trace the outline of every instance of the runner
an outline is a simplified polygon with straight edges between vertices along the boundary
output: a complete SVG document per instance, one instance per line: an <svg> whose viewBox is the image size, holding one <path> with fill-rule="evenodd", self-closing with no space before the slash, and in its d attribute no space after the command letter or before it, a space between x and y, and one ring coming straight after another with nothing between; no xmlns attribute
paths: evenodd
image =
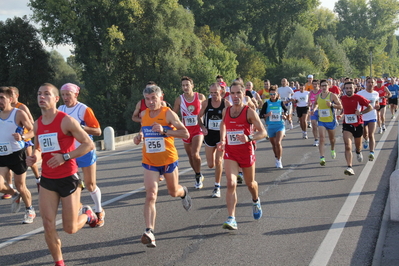
<svg viewBox="0 0 399 266"><path fill-rule="evenodd" d="M98 121L96 118L92 109L84 104L78 101L78 97L80 89L77 85L70 83L66 83L60 89L62 98L65 105L61 105L58 109L76 119L82 128L89 136L92 140L92 136L100 136L102 132ZM94 149L88 152L88 153L81 157L76 158L76 160L78 167L82 168L85 185L95 205L95 212L98 218L96 227L102 227L104 223L105 212L101 204L101 196L102 196L100 188L96 185L96 163L97 157ZM80 143L75 140L75 147L79 147Z"/></svg>
<svg viewBox="0 0 399 266"><path fill-rule="evenodd" d="M255 180L255 153L252 141L261 139L267 135L257 113L242 102L245 94L244 84L234 81L230 88L230 92L233 100L233 106L223 109L223 117L220 128L220 141L218 144L219 151L225 151L224 158L224 165L227 181L227 186L226 199L228 212L229 216L227 220L223 225L224 229L234 230L238 229L235 217L235 211L237 200L237 195L236 191L237 183L237 177L240 167L242 168L244 175L245 182L252 196L253 206L253 216L256 220L262 218L262 213L261 204L258 195L258 184ZM252 136L251 125L255 128L255 132Z"/></svg>
<svg viewBox="0 0 399 266"><path fill-rule="evenodd" d="M391 117L391 119L395 119L395 115L398 105L398 98L397 98L399 91L399 87L395 82L395 78L388 78L388 83L389 81L388 88L391 93L391 97L388 100L388 104L390 105Z"/></svg>
<svg viewBox="0 0 399 266"><path fill-rule="evenodd" d="M41 85L38 91L38 103L41 110L42 114L34 125L35 141L35 147L32 156L28 156L26 159L28 166L35 164L40 156L42 157L42 174L40 183L41 187L39 195L39 204L40 212L43 222L45 240L52 256L56 266L61 266L65 265L61 249L61 241L56 228L56 218L60 201L62 205L62 220L63 230L69 234L73 234L83 227L86 223L93 227L97 224L97 217L89 206L81 206L80 201L81 192L83 184L78 175L78 168L75 159L85 154L94 148L93 142L75 119L56 109L56 105L60 98L58 89L52 84L46 83ZM75 139L81 143L79 147L75 149L74 143Z"/></svg>
<svg viewBox="0 0 399 266"><path fill-rule="evenodd" d="M313 146L319 146L319 141L318 122L318 113L317 109L314 113L310 115L312 132L315 140ZM319 84L318 80L313 80L313 89L309 94L309 104L310 110L312 113L314 106L314 105L321 91L319 88Z"/></svg>
<svg viewBox="0 0 399 266"><path fill-rule="evenodd" d="M363 139L364 137L363 148L365 149L369 148L370 153L369 156L369 161L373 161L375 157L374 155L375 141L375 133L377 117L377 111L379 108L379 94L373 89L375 85L375 79L369 77L366 81L366 89L358 92L357 94L362 96L368 100L373 108L370 112L366 113L362 116L364 122Z"/></svg>
<svg viewBox="0 0 399 266"><path fill-rule="evenodd" d="M309 96L309 92L304 90L304 85L301 83L298 91L295 92L292 98L292 101L296 103L296 112L299 119L300 126L302 130L302 138L307 139L308 139L307 132L307 121L309 108L308 104Z"/></svg>
<svg viewBox="0 0 399 266"><path fill-rule="evenodd" d="M144 183L146 191L146 196L144 208L144 216L146 225L146 229L141 238L141 242L148 247L156 247L154 234L156 213L156 209L155 205L158 192L158 184L160 175L164 175L169 194L173 197L181 197L184 209L188 211L192 205L191 198L188 194L187 188L179 185L178 162L178 153L174 144L174 138L189 138L188 131L181 122L176 114L167 107L161 105L163 95L161 89L157 86L149 86L144 89L143 94L148 108L142 114L142 131L134 137L134 143L137 145L144 141L142 152L143 156L142 165L144 168Z"/></svg>
<svg viewBox="0 0 399 266"><path fill-rule="evenodd" d="M215 186L211 196L214 198L220 198L220 184L222 176L223 168L222 161L223 163L223 151L219 151L216 146L220 139L220 125L222 118L222 112L226 105L230 106L229 102L222 98L221 94L222 90L219 83L213 83L210 87L210 92L211 98L206 101L202 102L202 105L198 120L201 126L201 128L204 134L204 140L207 163L209 168L215 168ZM204 123L201 123L203 119Z"/></svg>
<svg viewBox="0 0 399 266"><path fill-rule="evenodd" d="M10 87L13 93L13 97L12 106L16 108L20 109L26 112L33 126L34 120L29 109L25 104L21 103L18 101L19 95L19 90L15 87ZM37 164L33 164L31 168L34 175L36 179L36 182L38 187L38 191L39 191L40 183L40 177L39 170ZM32 150L33 144L30 138L28 139L24 139L25 143L26 153L29 157L32 153L33 149ZM25 132L26 134L26 128L25 130L24 134Z"/></svg>
<svg viewBox="0 0 399 266"><path fill-rule="evenodd" d="M269 90L270 95L270 99L265 102L260 113L260 117L265 119L266 124L270 143L272 144L273 151L276 159L276 168L283 168L282 161L282 140L285 134L285 121L287 112L287 108L285 104L279 98L277 91L277 86L272 86Z"/></svg>
<svg viewBox="0 0 399 266"><path fill-rule="evenodd" d="M29 138L33 137L32 124L26 112L13 107L11 105L13 98L12 90L8 87L0 87L0 172L1 191L6 194L12 195L11 212L15 213L20 210L20 200L22 199L25 204L25 214L22 223L26 224L30 224L36 216L35 210L32 205L32 201L31 194L26 185L26 174L27 166L25 160L26 159L24 138ZM5 183L4 178L10 171L10 170L14 172L15 190L10 187L10 183ZM27 132L23 133L23 128L26 128Z"/></svg>
<svg viewBox="0 0 399 266"><path fill-rule="evenodd" d="M347 169L343 172L347 175L355 175L354 171L352 167L352 135L354 140L357 157L358 162L363 162L363 157L361 151L361 143L363 132L363 122L362 115L372 110L372 106L367 99L360 95L354 94L355 89L354 87L354 83L351 81L344 84L344 91L345 95L341 97L342 105L343 109L338 117L339 120L342 116L344 117L343 124L343 136L345 147L345 156L347 164ZM359 111L359 106L366 107L363 111Z"/></svg>
<svg viewBox="0 0 399 266"><path fill-rule="evenodd" d="M176 114L181 113L183 123L189 132L189 137L183 139L185 150L189 158L189 162L195 173L195 188L199 189L203 188L204 177L201 172L201 158L199 154L204 137L198 122L198 115L201 109L201 103L206 100L205 95L193 91L194 85L193 81L191 78L184 76L181 80L183 94L176 99L174 105L173 110Z"/></svg>
<svg viewBox="0 0 399 266"><path fill-rule="evenodd" d="M373 87L375 88L373 89L379 93L379 108L377 111L377 122L379 129L378 133L381 134L386 130L385 123L385 115L386 111L387 99L391 97L391 93L386 86L383 85L383 81L381 78L377 78L377 86Z"/></svg>
<svg viewBox="0 0 399 266"><path fill-rule="evenodd" d="M280 97L280 100L283 101L287 108L287 119L289 126L290 129L293 129L292 116L293 108L291 100L292 96L294 93L292 89L288 86L288 82L287 79L283 78L281 81L281 87L279 87L277 91Z"/></svg>
<svg viewBox="0 0 399 266"><path fill-rule="evenodd" d="M331 149L331 158L334 159L336 158L335 145L335 129L337 125L335 117L335 110L342 109L341 103L337 95L329 91L329 86L327 80L321 80L320 83L321 88L321 92L318 96L314 104L314 108L312 112L312 116L318 110L318 129L320 140L319 150L320 156L320 165L324 167L326 163L325 158L325 142L326 130L330 141Z"/></svg>

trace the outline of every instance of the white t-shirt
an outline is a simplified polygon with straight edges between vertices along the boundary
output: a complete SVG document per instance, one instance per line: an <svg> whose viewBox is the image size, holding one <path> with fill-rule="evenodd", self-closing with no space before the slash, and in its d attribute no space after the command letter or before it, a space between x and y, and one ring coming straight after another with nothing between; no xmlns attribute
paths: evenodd
<svg viewBox="0 0 399 266"><path fill-rule="evenodd" d="M379 100L379 93L375 91L374 91L370 93L366 89L359 91L357 94L362 96L368 100L370 101L370 103L373 107L374 108L376 102L380 101ZM365 121L369 121L375 119L377 119L377 112L375 108L373 110L367 113L362 115L363 120Z"/></svg>
<svg viewBox="0 0 399 266"><path fill-rule="evenodd" d="M289 87L279 87L278 89L278 93L280 96L280 100L282 101L286 101L294 94L293 90Z"/></svg>
<svg viewBox="0 0 399 266"><path fill-rule="evenodd" d="M302 92L298 91L296 91L293 96L292 98L298 101L297 103L297 107L306 107L308 104L309 92L307 91Z"/></svg>

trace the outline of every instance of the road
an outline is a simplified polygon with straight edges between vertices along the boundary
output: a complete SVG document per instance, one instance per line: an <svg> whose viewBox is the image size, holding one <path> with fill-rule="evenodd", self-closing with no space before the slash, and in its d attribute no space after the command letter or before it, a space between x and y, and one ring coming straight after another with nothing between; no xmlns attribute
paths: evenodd
<svg viewBox="0 0 399 266"><path fill-rule="evenodd" d="M388 121L389 126L384 134L377 136L376 160L372 162L365 161L358 163L354 155L354 176L343 175L346 167L341 129L337 129L337 159L331 160L327 145L326 167L319 166L319 150L312 146L313 139L303 140L298 126L288 132L283 141L283 169L276 169L270 144L267 140L258 141L256 174L264 215L258 222L252 219L251 197L244 183L239 185L237 213L238 231L228 231L221 228L228 215L225 204L225 176L222 181L222 198L210 198L213 187L213 171L205 166L205 155L202 149L205 186L200 190L194 190L194 175L188 163L181 140L176 140L180 158L179 163L182 184L187 186L193 199L193 209L187 213L181 205L181 200L168 197L164 182L160 182L160 190L157 202L157 222L155 232L157 247L151 250L140 243L140 237L144 230L143 206L144 198L141 161L141 148L131 143L117 146L117 151L98 151L98 185L102 191L104 207L106 214L104 228L85 227L76 234L68 235L62 231L62 224L58 226L62 242L64 259L68 265L284 265L371 265L387 195L389 177L395 166L397 155L397 121ZM0 265L54 265L45 243L39 214L32 225L20 225L23 215L22 211L16 214L10 214L10 200L0 200ZM28 186L33 193L33 204L38 210L38 197L33 177L29 171ZM82 203L93 205L89 193L85 190L82 194ZM364 158L368 157L368 152L363 152Z"/></svg>

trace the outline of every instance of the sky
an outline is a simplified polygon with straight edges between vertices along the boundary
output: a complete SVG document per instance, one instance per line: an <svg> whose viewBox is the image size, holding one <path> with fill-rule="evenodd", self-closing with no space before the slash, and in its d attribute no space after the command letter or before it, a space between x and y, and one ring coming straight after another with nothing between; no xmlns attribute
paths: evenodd
<svg viewBox="0 0 399 266"><path fill-rule="evenodd" d="M8 18L12 18L16 16L19 17L26 15L29 17L32 13L28 6L27 7L28 0L0 0L0 21L4 21ZM69 46L60 46L51 48L46 46L46 49L50 51L50 50L54 49L58 51L64 58L68 57L72 48ZM333 10L335 2L338 0L320 0L322 6Z"/></svg>

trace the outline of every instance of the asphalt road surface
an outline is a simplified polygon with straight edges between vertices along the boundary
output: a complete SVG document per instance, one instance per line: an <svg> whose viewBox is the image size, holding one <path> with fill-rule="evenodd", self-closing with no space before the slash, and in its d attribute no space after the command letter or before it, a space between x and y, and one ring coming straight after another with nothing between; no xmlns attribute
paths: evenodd
<svg viewBox="0 0 399 266"><path fill-rule="evenodd" d="M106 212L104 228L91 228L87 225L75 235L64 234L60 220L58 226L66 265L309 265L371 265L388 190L389 177L395 166L397 155L397 122L388 118L387 131L381 135L377 134L376 159L372 162L367 161L368 151L363 152L365 160L359 164L354 153L354 176L344 176L345 162L341 126L336 130L337 158L333 160L329 155L329 145L326 146L326 167L319 166L319 149L313 146L313 137L309 129L309 140L304 140L298 126L287 132L283 142L283 169L276 169L270 143L266 140L258 141L256 173L263 210L263 217L258 221L253 220L250 194L244 184L239 185L236 218L239 229L232 232L221 228L228 215L225 203L225 176L222 180L221 198L211 198L214 181L213 170L207 168L203 148L201 152L203 162L202 171L205 177L204 189L194 190L194 174L190 167L181 140L176 140L179 156L180 183L187 186L193 199L193 207L188 213L182 207L180 198L171 198L166 191L165 182L161 182L157 205L157 216L155 232L157 248L149 249L139 241L145 227L143 213L144 194L141 161L141 148L131 143L117 146L117 151L98 151L98 185L102 192L102 201ZM10 213L10 200L0 200L0 265L54 265L45 242L38 204L38 196L33 176L30 171L27 183L32 193L34 206L38 215L33 224L22 225L23 211L15 214ZM86 189L82 194L82 203L94 205Z"/></svg>

